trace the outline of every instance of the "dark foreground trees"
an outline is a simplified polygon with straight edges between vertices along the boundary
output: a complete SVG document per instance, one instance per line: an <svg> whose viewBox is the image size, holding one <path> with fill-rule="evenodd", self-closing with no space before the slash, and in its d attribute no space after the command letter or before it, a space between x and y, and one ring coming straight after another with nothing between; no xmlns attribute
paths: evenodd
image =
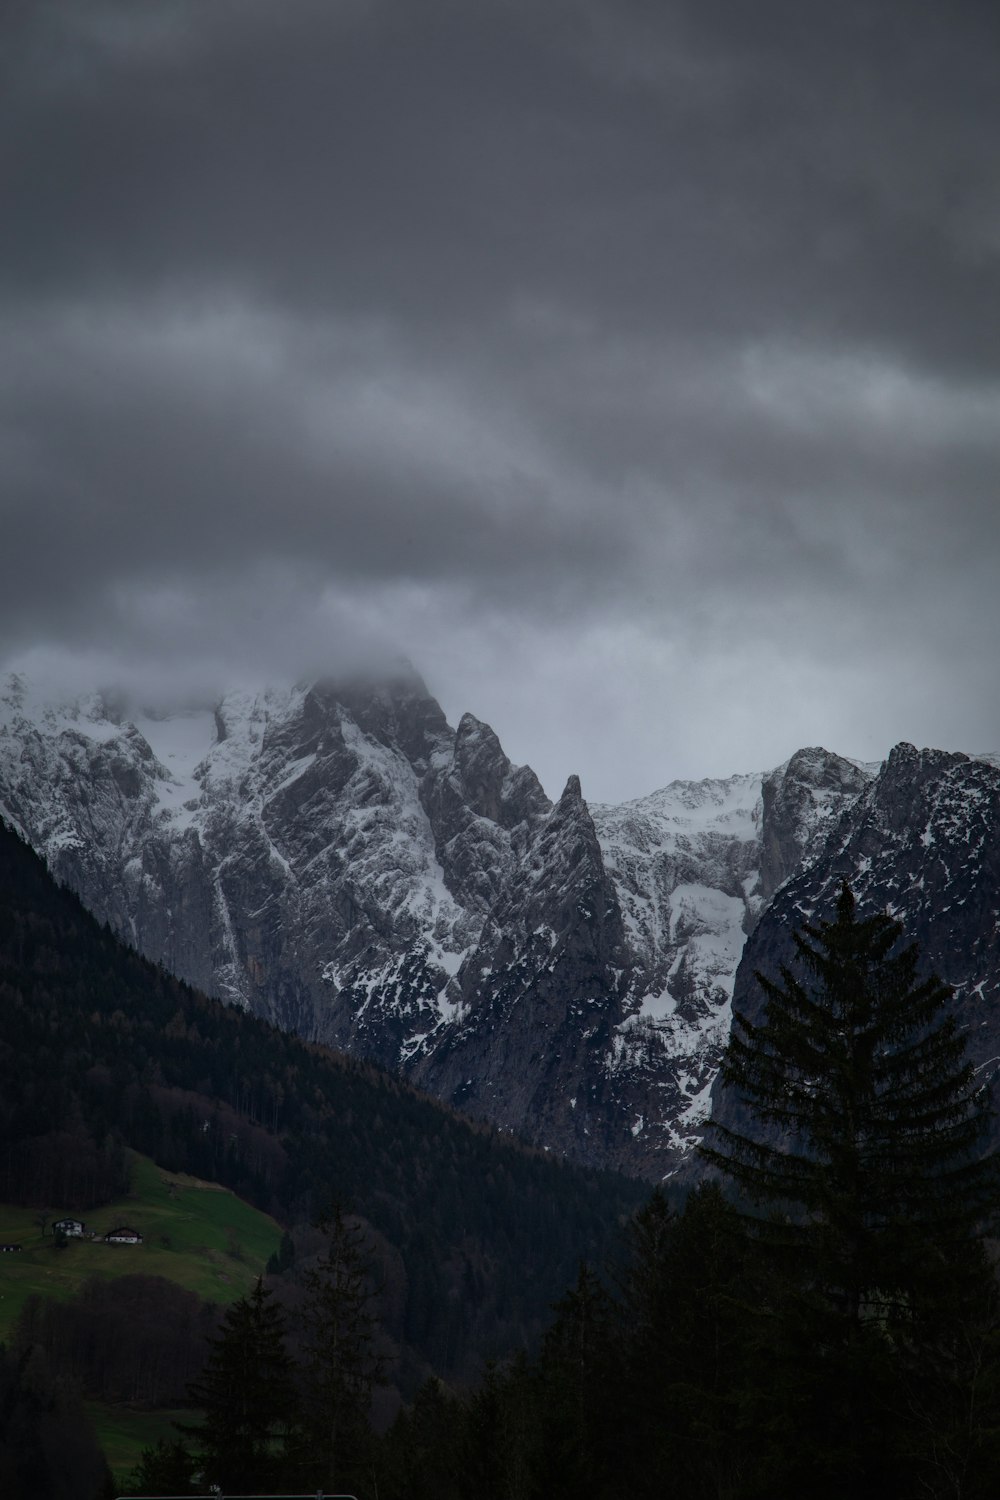
<svg viewBox="0 0 1000 1500"><path fill-rule="evenodd" d="M988 1091L977 1083L954 1019L943 1012L952 992L935 976L920 978L916 945L901 946L902 926L884 913L859 918L852 891L843 885L833 921L804 926L795 939L799 973L783 968L779 983L757 975L767 1000L762 1023L737 1015L721 1073L751 1113L748 1130L714 1123L706 1157L736 1182L748 1205L749 1225L775 1277L773 1297L762 1304L759 1329L771 1396L761 1409L785 1414L784 1464L789 1488L808 1481L815 1494L865 1484L904 1495L908 1482L929 1493L968 1494L973 1472L991 1468L995 1416L985 1408L995 1282L979 1236L995 1208L995 1161L981 1154L989 1117Z"/></svg>
<svg viewBox="0 0 1000 1500"><path fill-rule="evenodd" d="M618 1266L601 1278L585 1267L560 1304L538 1354L490 1365L476 1390L453 1393L432 1379L383 1440L366 1441L360 1421L366 1393L367 1314L357 1249L343 1223L305 1282L311 1334L303 1346L313 1391L300 1417L316 1467L304 1488L346 1478L362 1500L458 1500L473 1494L484 1500L670 1500L825 1500L876 1495L882 1500L985 1500L1000 1493L1000 1335L994 1272L981 1238L995 1214L996 1176L982 1148L989 1107L946 1010L948 987L920 973L917 953L887 915L860 916L845 886L832 920L804 926L796 941L796 964L762 983L767 1006L760 1021L738 1016L722 1072L743 1106L715 1127L706 1155L727 1180L702 1183L684 1201L657 1192L626 1228ZM332 1356L353 1351L350 1379Z"/></svg>
<svg viewBox="0 0 1000 1500"><path fill-rule="evenodd" d="M945 1282L962 1272L964 1255L990 1207L997 1180L991 1159L977 1155L989 1120L988 1090L977 1083L954 1019L941 1013L952 992L935 976L919 980L917 945L898 948L903 928L884 913L859 919L852 891L843 885L834 921L805 927L794 937L802 976L783 968L781 984L757 975L767 999L766 1019L758 1026L737 1014L721 1074L749 1105L755 1128L746 1134L714 1122L708 1158L732 1177L753 1202L796 1211L781 1237L810 1269L815 1288L845 1331L874 1318L898 1328L930 1314Z"/></svg>
<svg viewBox="0 0 1000 1500"><path fill-rule="evenodd" d="M291 1362L284 1344L284 1317L259 1279L251 1296L241 1298L227 1309L218 1334L211 1340L207 1363L199 1380L192 1385L190 1395L204 1413L200 1424L181 1429L193 1440L194 1454L206 1481L219 1486L223 1492L247 1494L277 1489L287 1467L287 1452L295 1422L297 1402Z"/></svg>
<svg viewBox="0 0 1000 1500"><path fill-rule="evenodd" d="M71 1382L53 1372L43 1350L33 1347L17 1353L0 1346L0 1493L4 1500L108 1500L112 1493L111 1476L87 1419L79 1394Z"/></svg>
<svg viewBox="0 0 1000 1500"><path fill-rule="evenodd" d="M366 1500L376 1483L371 1422L372 1391L381 1374L369 1250L361 1224L336 1210L317 1227L322 1233L322 1250L302 1269L302 1302L290 1316L262 1281L225 1311L217 1332L209 1339L203 1372L187 1389L201 1420L176 1424L184 1441L162 1442L145 1453L129 1484L132 1493L182 1495L214 1484L225 1494L347 1492Z"/></svg>
<svg viewBox="0 0 1000 1500"><path fill-rule="evenodd" d="M373 1387L382 1372L376 1348L377 1320L369 1266L370 1257L361 1226L336 1207L319 1225L325 1237L324 1251L303 1276L306 1297L301 1316L305 1362L301 1417L305 1455L303 1467L310 1483L331 1493L361 1490L370 1476L370 1412Z"/></svg>

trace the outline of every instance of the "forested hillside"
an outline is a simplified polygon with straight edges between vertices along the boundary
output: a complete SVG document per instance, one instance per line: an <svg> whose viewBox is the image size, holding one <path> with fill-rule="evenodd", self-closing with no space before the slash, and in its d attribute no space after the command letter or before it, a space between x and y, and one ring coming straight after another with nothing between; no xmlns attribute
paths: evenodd
<svg viewBox="0 0 1000 1500"><path fill-rule="evenodd" d="M202 996L120 945L68 891L56 887L38 857L6 827L0 831L0 1199L63 1212L89 1208L122 1190L125 1144L150 1156L162 1166L221 1182L287 1225L306 1224L335 1204L369 1224L385 1282L386 1331L400 1348L404 1387L428 1369L452 1378L477 1373L483 1359L535 1341L554 1300L573 1279L580 1258L601 1261L619 1225L645 1196L644 1186L610 1175L571 1170L485 1128L475 1127L386 1074L282 1033L257 1019Z"/></svg>

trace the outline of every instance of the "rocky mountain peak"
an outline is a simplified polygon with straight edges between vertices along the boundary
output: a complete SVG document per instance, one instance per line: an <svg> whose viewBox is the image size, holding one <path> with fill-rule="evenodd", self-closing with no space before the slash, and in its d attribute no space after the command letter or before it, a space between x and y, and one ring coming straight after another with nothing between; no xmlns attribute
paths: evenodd
<svg viewBox="0 0 1000 1500"><path fill-rule="evenodd" d="M474 953L463 964L459 977L461 1024L415 1067L418 1081L465 1110L529 1133L546 1146L573 1140L573 1155L591 1161L620 1158L629 1139L621 1121L609 1120L606 1105L596 1106L603 1094L602 1072L614 1028L622 1019L630 963L618 893L606 871L594 823L574 776L556 805L524 827L518 864L487 918Z"/></svg>
<svg viewBox="0 0 1000 1500"><path fill-rule="evenodd" d="M893 747L879 774L872 792L873 807L878 808L880 825L898 835L917 822L923 827L930 790L951 773L969 762L969 757L960 752L946 752L930 749L917 750L912 744L904 742Z"/></svg>
<svg viewBox="0 0 1000 1500"><path fill-rule="evenodd" d="M924 972L934 971L955 989L953 1012L967 1037L970 1057L977 1067L994 1071L1000 1051L1000 768L990 760L900 744L854 802L845 808L826 840L778 890L747 943L735 980L734 1007L754 1021L760 1017L765 1000L755 978L758 972L777 979L783 966L796 967L793 934L803 921L832 920L842 881L850 882L861 912L889 912L902 923L906 939L918 943ZM737 1101L721 1090L712 1111L729 1124L739 1117Z"/></svg>
<svg viewBox="0 0 1000 1500"><path fill-rule="evenodd" d="M817 849L844 809L853 803L872 779L873 770L819 747L799 749L783 766L764 776L762 783L763 806L759 895L761 904L766 905L783 882L797 868L808 851Z"/></svg>
<svg viewBox="0 0 1000 1500"><path fill-rule="evenodd" d="M385 746L399 749L419 772L426 770L432 757L452 735L440 705L431 697L419 675L409 669L387 677L335 679L321 680L313 685L309 694L323 704L327 713L345 710L363 734Z"/></svg>
<svg viewBox="0 0 1000 1500"><path fill-rule="evenodd" d="M514 767L504 752L492 727L467 712L462 717L454 737L453 758L447 780L456 800L469 811L510 830L528 818L549 812L550 804L532 771L526 767Z"/></svg>
<svg viewBox="0 0 1000 1500"><path fill-rule="evenodd" d="M908 742L900 742L891 749L879 772L879 780L888 785L912 781L923 783L937 776L944 770L969 761L974 758L962 752L952 752L929 748L918 749Z"/></svg>

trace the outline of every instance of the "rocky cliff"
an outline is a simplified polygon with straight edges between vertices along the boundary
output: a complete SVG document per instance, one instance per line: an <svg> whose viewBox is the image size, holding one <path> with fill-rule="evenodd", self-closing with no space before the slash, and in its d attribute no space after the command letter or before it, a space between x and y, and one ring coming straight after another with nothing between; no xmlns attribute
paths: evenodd
<svg viewBox="0 0 1000 1500"><path fill-rule="evenodd" d="M841 882L847 879L857 899L859 913L887 911L904 925L905 940L919 943L923 973L933 971L954 988L953 1010L966 1036L969 1055L984 1077L992 1077L1000 1063L1000 767L995 758L917 749L906 743L897 745L875 775L843 808L812 852L777 891L748 940L735 980L734 1007L754 1021L761 1019L764 999L755 974L778 978L782 965L795 967L794 931L807 921L832 920ZM748 1126L735 1098L718 1088L713 1113L728 1123Z"/></svg>

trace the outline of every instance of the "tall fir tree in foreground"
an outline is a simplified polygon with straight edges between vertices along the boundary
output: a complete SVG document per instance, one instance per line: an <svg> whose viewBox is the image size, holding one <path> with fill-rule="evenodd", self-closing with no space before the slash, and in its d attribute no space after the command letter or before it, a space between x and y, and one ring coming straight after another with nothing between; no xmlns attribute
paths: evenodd
<svg viewBox="0 0 1000 1500"><path fill-rule="evenodd" d="M755 1384L755 1371L751 1368L753 1331L744 1308L759 1295L755 1245L743 1231L739 1217L716 1183L702 1183L689 1194L681 1212L673 1211L659 1191L631 1222L625 1237L626 1256L618 1315L621 1345L618 1409L611 1436L616 1445L616 1483L605 1491L610 1496L628 1495L636 1500L662 1500L663 1494L676 1493L687 1500L746 1494L742 1486L754 1460L744 1418L747 1391Z"/></svg>
<svg viewBox="0 0 1000 1500"><path fill-rule="evenodd" d="M318 1262L303 1274L306 1297L303 1309L305 1396L303 1420L307 1457L304 1470L312 1482L331 1492L364 1490L368 1482L371 1454L370 1408L373 1388L383 1369L376 1345L378 1322L369 1272L369 1258L361 1227L337 1209L318 1226L326 1233L326 1246Z"/></svg>
<svg viewBox="0 0 1000 1500"><path fill-rule="evenodd" d="M737 1014L721 1070L725 1083L740 1094L756 1126L744 1132L715 1121L705 1155L737 1184L750 1205L757 1235L783 1269L781 1305L771 1309L771 1397L787 1401L788 1430L802 1446L798 1471L819 1493L846 1483L879 1483L895 1494L907 1462L920 1463L921 1434L912 1416L935 1389L934 1407L943 1413L964 1379L960 1346L971 1328L982 1330L990 1319L993 1281L979 1237L993 1209L997 1180L993 1158L981 1155L989 1114L988 1091L977 1083L954 1019L944 1013L952 991L935 976L920 978L917 945L901 946L902 926L886 914L859 917L853 893L843 884L833 921L804 926L795 936L799 974L783 967L779 983L757 974L766 998L765 1018L757 1024Z"/></svg>
<svg viewBox="0 0 1000 1500"><path fill-rule="evenodd" d="M618 1405L622 1383L622 1362L616 1336L616 1308L611 1296L593 1270L581 1264L575 1286L554 1306L554 1320L544 1339L538 1363L540 1380L538 1399L545 1418L540 1425L540 1465L543 1491L552 1496L564 1491L600 1497L613 1492L620 1479Z"/></svg>
<svg viewBox="0 0 1000 1500"><path fill-rule="evenodd" d="M224 1493L259 1493L281 1488L287 1465L287 1447L297 1414L297 1400L291 1362L285 1348L284 1316L259 1278L253 1292L227 1308L218 1334L212 1341L203 1375L188 1389L191 1398L203 1411L201 1424L178 1427L193 1440L206 1483L218 1485Z"/></svg>

